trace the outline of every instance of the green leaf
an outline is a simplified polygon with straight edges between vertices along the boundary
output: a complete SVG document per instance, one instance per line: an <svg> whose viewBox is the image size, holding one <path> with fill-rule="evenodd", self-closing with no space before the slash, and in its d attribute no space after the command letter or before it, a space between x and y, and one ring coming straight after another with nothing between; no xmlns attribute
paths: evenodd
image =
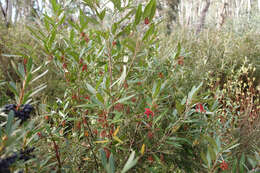
<svg viewBox="0 0 260 173"><path fill-rule="evenodd" d="M124 166L123 171L122 169L121 173L125 173L129 170L136 165L139 158L138 157L135 159L134 160L135 155L135 151L132 151L132 152L129 158Z"/></svg>
<svg viewBox="0 0 260 173"><path fill-rule="evenodd" d="M101 21L104 19L106 13L106 9L104 9L101 13L97 13L98 16Z"/></svg>
<svg viewBox="0 0 260 173"><path fill-rule="evenodd" d="M191 104L194 97L195 97L203 83L202 81L199 86L195 87L197 86L193 86L193 87L189 93L188 92L188 96L187 100L188 104Z"/></svg>
<svg viewBox="0 0 260 173"><path fill-rule="evenodd" d="M56 35L57 31L55 26L52 30L52 31L49 37L48 43L48 47L51 48L54 42Z"/></svg>
<svg viewBox="0 0 260 173"><path fill-rule="evenodd" d="M27 72L31 72L32 67L33 63L33 62L32 58L28 58L27 62L26 67Z"/></svg>
<svg viewBox="0 0 260 173"><path fill-rule="evenodd" d="M114 35L115 34L118 27L118 24L116 23L115 22L112 26L111 31L112 29L112 34Z"/></svg>
<svg viewBox="0 0 260 173"><path fill-rule="evenodd" d="M212 147L212 145L211 147L209 144L208 149L210 156L211 160L215 160L216 158L216 154Z"/></svg>
<svg viewBox="0 0 260 173"><path fill-rule="evenodd" d="M30 84L42 77L49 72L48 71L47 69L46 71L45 71L33 79L30 83Z"/></svg>
<svg viewBox="0 0 260 173"><path fill-rule="evenodd" d="M181 53L181 46L180 41L177 46L177 54L176 52L174 59L175 57L175 59L179 57Z"/></svg>
<svg viewBox="0 0 260 173"><path fill-rule="evenodd" d="M154 5L156 5L156 4L155 0L150 0L150 1L146 6L144 10L144 17L149 17L151 13L151 11Z"/></svg>
<svg viewBox="0 0 260 173"><path fill-rule="evenodd" d="M100 93L96 93L96 96L99 101L103 104L104 104L104 99Z"/></svg>
<svg viewBox="0 0 260 173"><path fill-rule="evenodd" d="M8 115L8 118L6 126L6 130L7 136L10 136L12 127L12 125L14 117L14 111L11 110Z"/></svg>
<svg viewBox="0 0 260 173"><path fill-rule="evenodd" d="M28 96L31 97L32 97L47 87L47 85L43 84L39 86L35 88L35 90Z"/></svg>
<svg viewBox="0 0 260 173"><path fill-rule="evenodd" d="M235 161L234 159L232 166L233 164L232 169L232 173L237 173L237 166L238 162L236 158Z"/></svg>
<svg viewBox="0 0 260 173"><path fill-rule="evenodd" d="M50 0L52 7L53 11L56 13L58 13L58 11L60 8L59 4L57 4L56 0Z"/></svg>
<svg viewBox="0 0 260 173"><path fill-rule="evenodd" d="M206 155L202 152L201 151L200 155L205 164L208 165L208 160L207 162Z"/></svg>
<svg viewBox="0 0 260 173"><path fill-rule="evenodd" d="M113 154L110 154L109 161L109 168L111 169L109 169L111 173L115 173L115 162L113 156Z"/></svg>
<svg viewBox="0 0 260 173"><path fill-rule="evenodd" d="M139 5L136 12L135 17L134 26L138 25L140 22L142 15L142 6L140 3Z"/></svg>
<svg viewBox="0 0 260 173"><path fill-rule="evenodd" d="M25 72L23 64L19 63L18 66L18 74L22 79L23 81L25 78Z"/></svg>
<svg viewBox="0 0 260 173"><path fill-rule="evenodd" d="M215 151L218 151L218 149L216 141L214 140L215 139L209 136L204 136L204 138L208 141ZM209 145L208 147L210 147ZM213 160L215 160L214 158Z"/></svg>
<svg viewBox="0 0 260 173"><path fill-rule="evenodd" d="M156 10L156 0L153 0L151 9L150 10L149 20L151 21L155 14Z"/></svg>
<svg viewBox="0 0 260 173"><path fill-rule="evenodd" d="M24 88L28 88L27 87L32 78L32 74L30 73L29 73L26 78L25 84Z"/></svg>
<svg viewBox="0 0 260 173"><path fill-rule="evenodd" d="M106 168L107 163L106 154L103 148L102 147L99 151L101 155L101 162L104 168Z"/></svg>
<svg viewBox="0 0 260 173"><path fill-rule="evenodd" d="M142 40L145 41L154 33L155 25L153 24L151 24L150 28L146 31L145 35L144 35Z"/></svg>
<svg viewBox="0 0 260 173"><path fill-rule="evenodd" d="M86 16L87 21L88 21L95 25L99 24L99 23L95 18Z"/></svg>
<svg viewBox="0 0 260 173"><path fill-rule="evenodd" d="M117 9L120 11L121 9L121 0L111 0L116 8Z"/></svg>
<svg viewBox="0 0 260 173"><path fill-rule="evenodd" d="M257 160L256 160L252 158L250 157L252 156L247 156L247 159L251 166L254 168L257 166Z"/></svg>
<svg viewBox="0 0 260 173"><path fill-rule="evenodd" d="M115 102L115 104L119 103L123 103L135 96L135 93L134 95L128 96L120 99Z"/></svg>
<svg viewBox="0 0 260 173"><path fill-rule="evenodd" d="M244 168L245 160L245 154L243 153L240 160L239 165L239 167L240 173L244 173L245 172Z"/></svg>
<svg viewBox="0 0 260 173"><path fill-rule="evenodd" d="M80 10L79 21L80 21L81 31L82 32L87 25L88 22L86 21L85 14L81 11L83 10Z"/></svg>
<svg viewBox="0 0 260 173"><path fill-rule="evenodd" d="M12 81L8 83L8 86L11 91L17 96L19 96L17 88L14 82L12 82Z"/></svg>
<svg viewBox="0 0 260 173"><path fill-rule="evenodd" d="M208 165L208 169L209 168L211 167L211 163L212 159L211 159L209 150L207 150L207 154L206 157Z"/></svg>
<svg viewBox="0 0 260 173"><path fill-rule="evenodd" d="M161 81L159 81L155 84L154 84L152 97L153 99L157 97L161 89Z"/></svg>
<svg viewBox="0 0 260 173"><path fill-rule="evenodd" d="M96 95L96 91L91 85L86 82L87 89L93 94Z"/></svg>

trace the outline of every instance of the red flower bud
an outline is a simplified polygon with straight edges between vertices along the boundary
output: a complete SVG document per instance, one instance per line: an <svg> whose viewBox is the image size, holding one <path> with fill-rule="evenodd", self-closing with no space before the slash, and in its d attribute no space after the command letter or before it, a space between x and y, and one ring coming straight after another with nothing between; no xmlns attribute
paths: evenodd
<svg viewBox="0 0 260 173"><path fill-rule="evenodd" d="M81 32L80 35L82 38L85 37L85 33L83 32Z"/></svg>
<svg viewBox="0 0 260 173"><path fill-rule="evenodd" d="M81 122L78 122L77 125L77 129L80 130L81 128Z"/></svg>
<svg viewBox="0 0 260 173"><path fill-rule="evenodd" d="M110 150L109 152L108 148L104 147L104 150L106 154L106 158L109 159L110 155Z"/></svg>
<svg viewBox="0 0 260 173"><path fill-rule="evenodd" d="M27 63L27 58L24 58L23 63L25 66Z"/></svg>
<svg viewBox="0 0 260 173"><path fill-rule="evenodd" d="M84 64L82 68L82 72L87 71L87 64Z"/></svg>
<svg viewBox="0 0 260 173"><path fill-rule="evenodd" d="M61 124L62 124L62 125L64 128L66 124L66 120L63 120Z"/></svg>
<svg viewBox="0 0 260 173"><path fill-rule="evenodd" d="M146 17L144 21L144 22L147 26L150 22L148 17Z"/></svg>
<svg viewBox="0 0 260 173"><path fill-rule="evenodd" d="M38 137L40 137L41 139L42 135L41 132L39 132L37 133Z"/></svg>
<svg viewBox="0 0 260 173"><path fill-rule="evenodd" d="M177 62L179 66L180 65L183 66L184 64L184 57L182 55L181 58L180 56Z"/></svg>
<svg viewBox="0 0 260 173"><path fill-rule="evenodd" d="M96 129L92 132L96 135L98 134L98 130Z"/></svg>
<svg viewBox="0 0 260 173"><path fill-rule="evenodd" d="M87 121L85 117L83 117L83 124L86 125L87 123Z"/></svg>
<svg viewBox="0 0 260 173"><path fill-rule="evenodd" d="M61 56L61 61L64 61L65 59L64 55Z"/></svg>
<svg viewBox="0 0 260 173"><path fill-rule="evenodd" d="M152 139L154 134L152 133L154 132L149 131L148 134L147 134L149 139Z"/></svg>
<svg viewBox="0 0 260 173"><path fill-rule="evenodd" d="M83 64L83 60L84 59L80 58L79 63L81 66Z"/></svg>
<svg viewBox="0 0 260 173"><path fill-rule="evenodd" d="M161 72L157 75L159 75L159 78L163 79L163 77L164 77L162 73Z"/></svg>
<svg viewBox="0 0 260 173"><path fill-rule="evenodd" d="M200 103L199 102L196 106L196 112L206 113L204 112L206 112L202 104Z"/></svg>
<svg viewBox="0 0 260 173"><path fill-rule="evenodd" d="M153 162L154 161L153 156L150 155L148 158L149 163L150 162Z"/></svg>
<svg viewBox="0 0 260 173"><path fill-rule="evenodd" d="M63 68L66 69L67 69L67 64L65 63L63 63Z"/></svg>
<svg viewBox="0 0 260 173"><path fill-rule="evenodd" d="M117 42L115 41L113 41L112 44L114 46L116 46Z"/></svg>
<svg viewBox="0 0 260 173"><path fill-rule="evenodd" d="M89 39L87 35L84 37L85 42L88 43L89 41Z"/></svg>
<svg viewBox="0 0 260 173"><path fill-rule="evenodd" d="M106 130L104 130L100 133L100 137L103 138L107 136Z"/></svg>
<svg viewBox="0 0 260 173"><path fill-rule="evenodd" d="M77 98L76 94L75 96L74 94L72 97L73 100L76 100Z"/></svg>

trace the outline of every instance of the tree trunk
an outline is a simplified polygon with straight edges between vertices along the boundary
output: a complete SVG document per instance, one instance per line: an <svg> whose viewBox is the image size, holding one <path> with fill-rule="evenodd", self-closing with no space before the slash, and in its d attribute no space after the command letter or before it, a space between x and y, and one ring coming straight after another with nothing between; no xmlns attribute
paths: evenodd
<svg viewBox="0 0 260 173"><path fill-rule="evenodd" d="M10 1L7 0L8 3L7 4L7 9L6 14L7 12L7 17L6 26L9 27L12 23L12 19L13 5L12 0L8 0Z"/></svg>
<svg viewBox="0 0 260 173"><path fill-rule="evenodd" d="M201 15L198 27L197 28L196 34L197 32L197 34L200 33L205 24L206 15L208 11L210 4L210 0L207 0L206 4L201 14Z"/></svg>

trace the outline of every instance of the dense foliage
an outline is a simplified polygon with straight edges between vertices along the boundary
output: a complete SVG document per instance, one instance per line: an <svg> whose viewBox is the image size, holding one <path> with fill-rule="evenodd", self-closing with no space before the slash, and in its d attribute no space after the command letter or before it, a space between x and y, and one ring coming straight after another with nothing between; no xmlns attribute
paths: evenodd
<svg viewBox="0 0 260 173"><path fill-rule="evenodd" d="M17 41L15 37L10 37L6 43L9 47L14 43L19 43L20 47L12 49L6 46L1 58L7 57L11 58L2 69L2 79L0 83L1 122L0 131L0 170L8 171L39 172L138 172L256 172L260 165L259 132L260 128L259 113L259 63L257 59L259 48L251 35L227 42L224 34L228 31L216 32L213 28L196 35L194 31L183 28L170 36L161 32L164 21L156 15L156 0L151 0L146 3L137 4L131 1L122 3L116 0L111 0L112 8L94 1L84 0L81 5L95 12L95 16L80 10L76 20L71 18L73 10L51 0L52 11L47 13L37 22L29 23L23 33L27 41ZM238 46L255 47L243 52ZM14 71L9 73L3 69L10 69L10 65ZM236 38L235 34L229 38Z"/></svg>

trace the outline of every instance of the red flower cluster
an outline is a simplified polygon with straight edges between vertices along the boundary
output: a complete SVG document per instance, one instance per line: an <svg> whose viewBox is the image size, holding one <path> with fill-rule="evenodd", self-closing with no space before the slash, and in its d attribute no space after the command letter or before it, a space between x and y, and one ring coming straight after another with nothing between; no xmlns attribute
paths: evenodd
<svg viewBox="0 0 260 173"><path fill-rule="evenodd" d="M152 112L149 108L145 108L145 110L144 114L148 115L147 116L147 118L149 118L151 114L152 118L154 116L154 112Z"/></svg>
<svg viewBox="0 0 260 173"><path fill-rule="evenodd" d="M223 160L221 164L220 163L220 168L223 170L227 170L228 168L228 164Z"/></svg>

